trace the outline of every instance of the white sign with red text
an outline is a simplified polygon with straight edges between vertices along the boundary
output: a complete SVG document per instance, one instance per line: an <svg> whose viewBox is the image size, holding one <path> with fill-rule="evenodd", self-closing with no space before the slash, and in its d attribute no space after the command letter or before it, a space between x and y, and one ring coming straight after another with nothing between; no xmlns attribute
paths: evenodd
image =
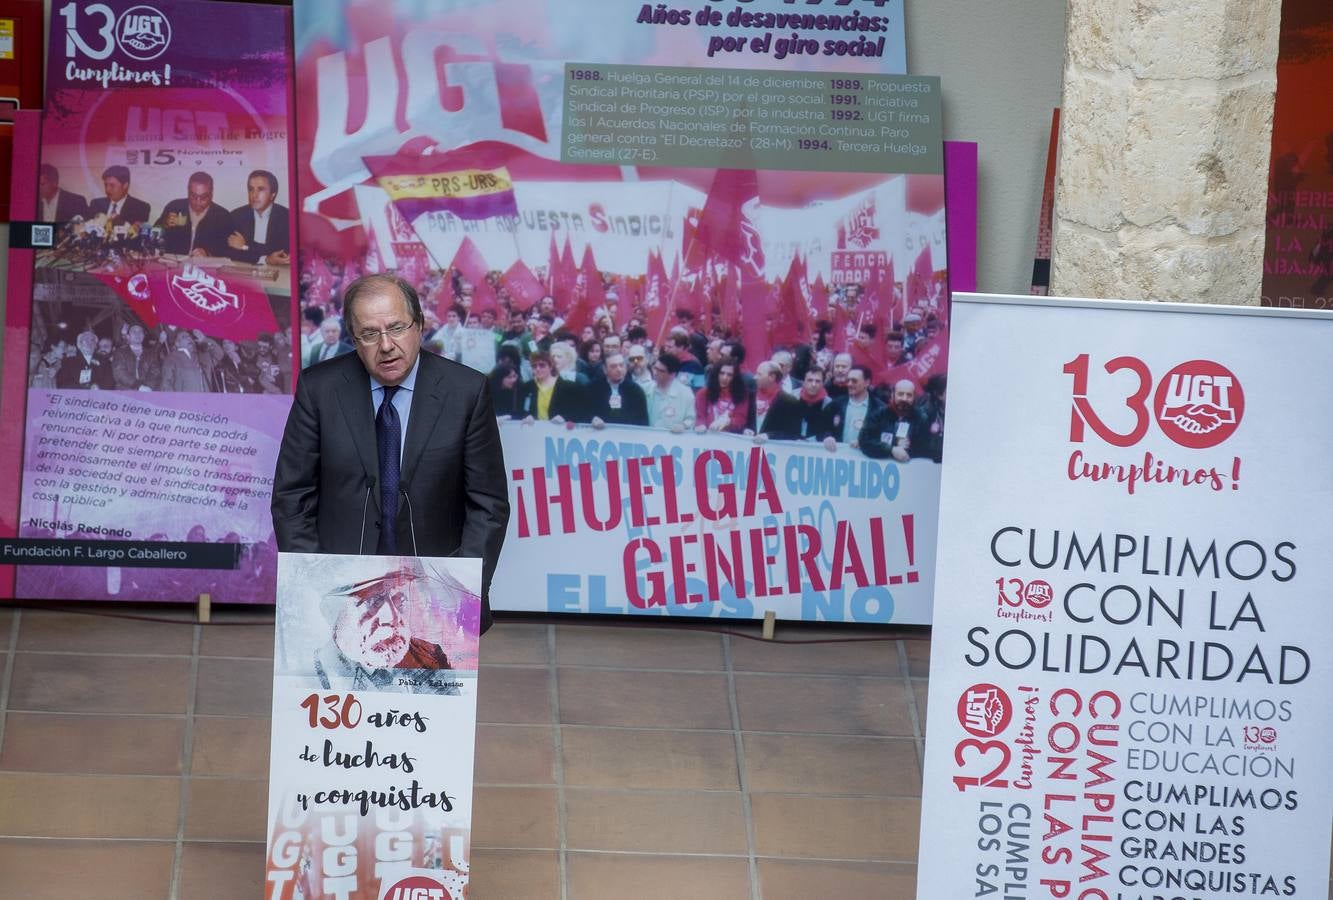
<svg viewBox="0 0 1333 900"><path fill-rule="evenodd" d="M1333 468L1328 461L1333 429L1333 316L1302 311L954 294L947 463L943 469L917 896L1093 900L1327 896L1333 794L1325 760L1333 730L1333 623L1325 600L1333 570Z"/></svg>

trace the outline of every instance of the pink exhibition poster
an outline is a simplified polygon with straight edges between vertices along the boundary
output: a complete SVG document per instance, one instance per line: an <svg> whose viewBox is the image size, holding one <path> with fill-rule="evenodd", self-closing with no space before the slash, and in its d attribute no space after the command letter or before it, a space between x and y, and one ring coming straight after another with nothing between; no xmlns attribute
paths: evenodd
<svg viewBox="0 0 1333 900"><path fill-rule="evenodd" d="M74 0L53 13L39 157L27 176L35 181L29 290L10 294L9 324L26 337L25 393L6 371L6 419L23 423L23 468L19 488L17 544L6 547L4 563L18 563L11 594L23 599L190 600L203 592L225 602L272 602L277 555L267 502L280 432L289 405L293 373L290 330L293 322L289 151L290 13L273 7L174 0L147 6L123 0L90 3Z"/></svg>

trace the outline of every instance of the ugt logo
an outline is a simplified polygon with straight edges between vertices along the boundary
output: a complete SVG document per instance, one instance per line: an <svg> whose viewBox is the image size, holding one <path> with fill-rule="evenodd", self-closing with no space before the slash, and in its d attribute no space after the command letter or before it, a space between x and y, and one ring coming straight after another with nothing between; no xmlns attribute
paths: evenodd
<svg viewBox="0 0 1333 900"><path fill-rule="evenodd" d="M1244 413L1245 397L1240 382L1230 370L1218 363L1207 360L1193 360L1176 365L1161 380L1153 393L1153 376L1147 365L1137 357L1123 356L1108 361L1103 368L1110 376L1126 370L1138 379L1132 393L1122 401L1133 415L1133 427L1127 432L1115 431L1094 409L1088 397L1089 354L1082 354L1064 366L1063 373L1073 376L1073 405L1071 411L1070 442L1083 443L1086 427L1104 441L1116 447L1131 447L1145 437L1153 419L1168 439L1181 446L1192 449L1209 449L1228 439L1238 428ZM1153 395L1150 410L1148 398L1151 391Z"/></svg>
<svg viewBox="0 0 1333 900"><path fill-rule="evenodd" d="M142 61L148 61L160 56L166 49L171 39L171 27L165 16L153 7L145 6L135 6L123 13L117 22L116 39L122 51L133 58Z"/></svg>

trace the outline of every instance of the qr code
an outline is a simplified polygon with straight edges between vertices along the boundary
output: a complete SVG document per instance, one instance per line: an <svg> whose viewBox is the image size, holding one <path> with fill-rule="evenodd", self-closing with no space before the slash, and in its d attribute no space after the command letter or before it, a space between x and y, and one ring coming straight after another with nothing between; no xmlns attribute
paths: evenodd
<svg viewBox="0 0 1333 900"><path fill-rule="evenodd" d="M52 247L54 238L54 227L51 225L38 225L34 224L31 229L31 244L35 247Z"/></svg>

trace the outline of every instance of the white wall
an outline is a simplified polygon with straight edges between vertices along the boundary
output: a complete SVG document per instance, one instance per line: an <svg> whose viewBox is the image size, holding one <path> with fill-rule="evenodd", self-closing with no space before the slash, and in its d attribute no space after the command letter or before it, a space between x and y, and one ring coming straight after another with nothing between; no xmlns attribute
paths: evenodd
<svg viewBox="0 0 1333 900"><path fill-rule="evenodd" d="M978 290L995 293L1027 293L1031 282L1032 262L1052 110L1060 104L1067 0L906 0L908 70L913 74L941 76L945 138L979 143Z"/></svg>

